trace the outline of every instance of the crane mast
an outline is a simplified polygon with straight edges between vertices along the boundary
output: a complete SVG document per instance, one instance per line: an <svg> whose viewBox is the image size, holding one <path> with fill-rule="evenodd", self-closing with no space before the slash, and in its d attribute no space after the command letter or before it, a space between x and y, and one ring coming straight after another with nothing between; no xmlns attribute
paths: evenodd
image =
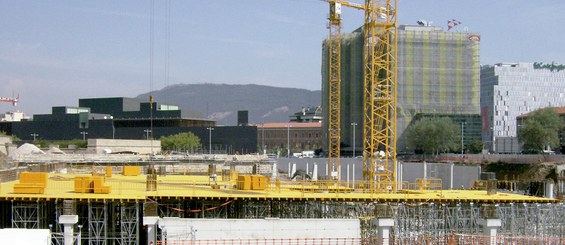
<svg viewBox="0 0 565 245"><path fill-rule="evenodd" d="M396 120L397 88L396 84L397 78L397 47L396 43L397 37L397 0L365 0L364 50L364 79L363 108L364 112L363 125L363 176L365 183L364 188L369 192L383 192L396 190Z"/></svg>
<svg viewBox="0 0 565 245"><path fill-rule="evenodd" d="M340 143L341 125L340 118L341 74L341 4L342 3L330 0L329 3L330 7L329 24L329 36L327 45L329 57L328 62L329 89L328 114L328 167L331 179L340 179Z"/></svg>

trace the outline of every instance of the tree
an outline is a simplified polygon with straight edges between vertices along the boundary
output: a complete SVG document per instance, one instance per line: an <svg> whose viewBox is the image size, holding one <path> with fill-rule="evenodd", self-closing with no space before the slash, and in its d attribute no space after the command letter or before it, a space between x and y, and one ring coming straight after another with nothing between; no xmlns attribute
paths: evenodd
<svg viewBox="0 0 565 245"><path fill-rule="evenodd" d="M518 141L523 144L523 148L524 152L533 153L541 153L546 148L551 149L559 146L559 132L563 126L563 122L559 115L555 112L553 108L545 108L534 111L526 120L525 124L518 129Z"/></svg>
<svg viewBox="0 0 565 245"><path fill-rule="evenodd" d="M479 139L474 139L470 144L466 146L467 152L474 154L481 153L484 148L484 143Z"/></svg>
<svg viewBox="0 0 565 245"><path fill-rule="evenodd" d="M406 137L407 145L409 149L426 153L438 154L442 152L456 151L460 150L459 140L461 139L460 127L447 117L439 117L437 118L423 118L417 121L409 127L406 132Z"/></svg>
<svg viewBox="0 0 565 245"><path fill-rule="evenodd" d="M175 151L184 151L190 149L200 149L200 138L190 132L186 132L184 133L180 133L175 135L167 136L168 137L163 136L160 138L161 142L161 145L164 150Z"/></svg>

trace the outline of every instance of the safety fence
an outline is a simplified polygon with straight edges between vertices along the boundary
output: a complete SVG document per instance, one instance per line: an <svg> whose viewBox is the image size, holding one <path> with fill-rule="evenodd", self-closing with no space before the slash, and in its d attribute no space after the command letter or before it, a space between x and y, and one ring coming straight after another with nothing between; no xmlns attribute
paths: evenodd
<svg viewBox="0 0 565 245"><path fill-rule="evenodd" d="M413 245L431 244L438 245L474 245L493 244L504 245L508 244L515 245L550 245L565 244L565 237L534 237L512 236L494 236L462 234L452 234L444 236L418 236L401 238L395 237L381 241L384 244ZM298 238L276 239L229 239L207 240L169 240L159 241L155 244L180 245L347 245L370 244L379 244L378 240L375 236L374 238Z"/></svg>
<svg viewBox="0 0 565 245"><path fill-rule="evenodd" d="M166 240L157 242L157 244L170 245L346 245L369 244L376 244L378 240L374 239L348 238L282 238L280 239L237 239L215 240Z"/></svg>

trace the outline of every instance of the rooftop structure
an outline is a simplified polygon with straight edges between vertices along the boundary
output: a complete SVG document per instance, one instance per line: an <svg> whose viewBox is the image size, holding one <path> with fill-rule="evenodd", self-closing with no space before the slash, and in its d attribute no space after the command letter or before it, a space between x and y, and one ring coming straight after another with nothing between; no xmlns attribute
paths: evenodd
<svg viewBox="0 0 565 245"><path fill-rule="evenodd" d="M321 106L317 106L319 107L308 107L304 108L304 106L300 112L297 112L292 115L288 117L291 119L288 121L293 122L303 123L314 122L321 122L323 118L322 115L322 111Z"/></svg>

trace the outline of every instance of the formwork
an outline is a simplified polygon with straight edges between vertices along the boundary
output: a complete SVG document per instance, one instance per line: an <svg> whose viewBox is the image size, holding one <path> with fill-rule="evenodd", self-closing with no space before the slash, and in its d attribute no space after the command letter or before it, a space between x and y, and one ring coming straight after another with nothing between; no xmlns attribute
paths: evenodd
<svg viewBox="0 0 565 245"><path fill-rule="evenodd" d="M79 237L83 244L135 244L146 243L146 228L143 224L143 218L148 216L190 218L237 219L261 219L270 218L293 219L344 219L358 219L362 232L362 239L374 239L378 232L371 220L381 217L389 217L395 221L391 236L395 244L423 244L419 239L438 240L427 244L438 244L453 236L476 235L481 233L481 222L487 217L498 217L503 222L498 234L510 237L560 238L565 236L565 207L559 200L505 193L490 193L485 190L429 190L423 189L405 190L395 193L367 193L355 187L364 186L363 182L283 181L268 180L263 190L237 189L237 181L229 176L216 176L213 182L209 176L171 175L155 177L155 188L149 188L147 175L125 176L114 170L111 177L101 177L110 189L109 193L75 192L75 178L89 176L85 174L50 174L43 194L15 193L14 188L18 181L0 183L0 209L3 214L0 219L0 228L52 229L54 241L60 241L63 228L57 223L61 214L78 214L79 220L75 229L75 237ZM158 229L159 240L166 240L166 236ZM336 242L311 244L342 244ZM230 237L221 237L227 242ZM359 244L354 241L348 244Z"/></svg>

